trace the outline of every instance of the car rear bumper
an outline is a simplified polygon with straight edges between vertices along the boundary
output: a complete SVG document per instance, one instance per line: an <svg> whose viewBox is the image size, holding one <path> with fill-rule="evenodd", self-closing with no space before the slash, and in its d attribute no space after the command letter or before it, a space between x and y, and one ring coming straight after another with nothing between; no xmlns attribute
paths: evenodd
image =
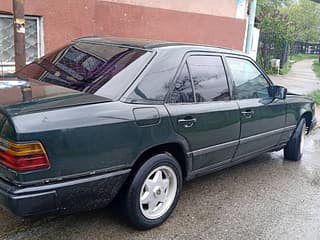
<svg viewBox="0 0 320 240"><path fill-rule="evenodd" d="M18 216L22 217L60 212L71 212L97 208L105 206L115 197L129 174L130 170L124 170L106 174L67 181L57 183L38 186L20 188L9 184L1 180L0 181L0 204Z"/></svg>

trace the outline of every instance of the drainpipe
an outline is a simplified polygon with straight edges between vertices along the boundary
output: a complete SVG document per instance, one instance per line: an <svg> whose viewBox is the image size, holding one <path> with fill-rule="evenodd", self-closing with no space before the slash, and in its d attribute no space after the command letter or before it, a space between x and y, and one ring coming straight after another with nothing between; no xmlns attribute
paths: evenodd
<svg viewBox="0 0 320 240"><path fill-rule="evenodd" d="M25 28L24 7L24 0L13 0L14 25L14 39L15 59L15 63L16 71L17 71L24 67L26 63L25 39Z"/></svg>
<svg viewBox="0 0 320 240"><path fill-rule="evenodd" d="M257 0L251 0L249 14L249 21L247 33L246 44L245 52L248 54L249 54L252 48L253 34L254 24L255 20L256 8Z"/></svg>

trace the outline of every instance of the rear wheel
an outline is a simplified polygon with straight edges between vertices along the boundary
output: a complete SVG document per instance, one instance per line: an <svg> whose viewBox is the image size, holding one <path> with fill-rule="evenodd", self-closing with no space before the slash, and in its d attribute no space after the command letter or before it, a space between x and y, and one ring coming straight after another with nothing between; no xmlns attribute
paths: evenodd
<svg viewBox="0 0 320 240"><path fill-rule="evenodd" d="M147 160L139 169L133 178L125 196L124 205L129 222L134 227L140 229L149 229L157 226L163 223L167 219L174 209L178 200L182 186L182 176L181 169L178 162L176 161L174 157L166 153L156 155Z"/></svg>
<svg viewBox="0 0 320 240"><path fill-rule="evenodd" d="M284 156L286 160L299 161L301 158L303 153L305 140L306 124L306 122L304 118L302 118L296 128L295 131L288 142L284 149Z"/></svg>

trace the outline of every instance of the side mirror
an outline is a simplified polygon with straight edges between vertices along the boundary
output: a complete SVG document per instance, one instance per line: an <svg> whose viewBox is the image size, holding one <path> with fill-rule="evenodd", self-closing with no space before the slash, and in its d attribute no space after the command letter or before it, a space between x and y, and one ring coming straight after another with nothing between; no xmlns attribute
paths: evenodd
<svg viewBox="0 0 320 240"><path fill-rule="evenodd" d="M273 86L269 89L271 90L270 95L275 99L280 99L284 100L286 98L287 90L285 87L279 86Z"/></svg>

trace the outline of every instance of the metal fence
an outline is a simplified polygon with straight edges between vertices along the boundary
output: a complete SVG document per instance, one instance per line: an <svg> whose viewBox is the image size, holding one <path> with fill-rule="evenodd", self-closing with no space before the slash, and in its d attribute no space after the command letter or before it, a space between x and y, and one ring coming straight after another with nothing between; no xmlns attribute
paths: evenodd
<svg viewBox="0 0 320 240"><path fill-rule="evenodd" d="M272 32L271 33L261 32L259 42L257 60L260 65L266 70L270 70L271 66L271 59L280 59L280 67L281 67L287 62L289 50L289 46L288 41L283 38L280 37L279 34Z"/></svg>
<svg viewBox="0 0 320 240"><path fill-rule="evenodd" d="M295 42L292 47L291 51L289 52L292 54L320 54L320 43L317 44L313 43Z"/></svg>
<svg viewBox="0 0 320 240"><path fill-rule="evenodd" d="M267 33L265 32L261 32L259 40L259 43L257 59L258 63L266 70L269 72L272 72L271 59L280 59L280 66L281 68L287 63L289 55L298 54L316 54L320 55L320 43L309 43L299 42L289 43L286 39L282 38L278 33L272 32Z"/></svg>

